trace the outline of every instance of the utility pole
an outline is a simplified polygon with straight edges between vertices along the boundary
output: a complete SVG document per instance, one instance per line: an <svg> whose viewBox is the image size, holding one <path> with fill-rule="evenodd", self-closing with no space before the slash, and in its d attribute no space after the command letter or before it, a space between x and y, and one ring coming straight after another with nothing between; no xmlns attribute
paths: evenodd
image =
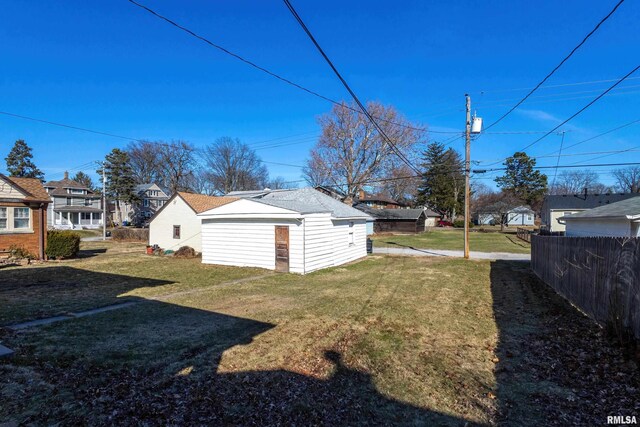
<svg viewBox="0 0 640 427"><path fill-rule="evenodd" d="M466 116L465 139L465 185L464 208L464 258L469 260L469 236L470 204L470 154L471 132L471 100L469 95L465 93L466 101Z"/></svg>
<svg viewBox="0 0 640 427"><path fill-rule="evenodd" d="M106 187L106 179L104 163L102 163L102 190L103 210L102 217L103 223L103 241L107 240L106 239L106 232L107 210Z"/></svg>

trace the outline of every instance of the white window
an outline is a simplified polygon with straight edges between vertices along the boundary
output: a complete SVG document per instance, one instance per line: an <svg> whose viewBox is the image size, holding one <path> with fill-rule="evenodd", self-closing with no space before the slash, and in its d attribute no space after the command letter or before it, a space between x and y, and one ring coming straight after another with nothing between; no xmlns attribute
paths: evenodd
<svg viewBox="0 0 640 427"><path fill-rule="evenodd" d="M72 194L85 194L85 190L79 189L70 189L69 193L70 192Z"/></svg>
<svg viewBox="0 0 640 427"><path fill-rule="evenodd" d="M144 200L143 198L143 206L145 207L149 207L149 199L145 198Z"/></svg>
<svg viewBox="0 0 640 427"><path fill-rule="evenodd" d="M7 222L7 208L5 207L0 207L0 230L6 230L8 225Z"/></svg>
<svg viewBox="0 0 640 427"><path fill-rule="evenodd" d="M81 219L84 220L90 220L91 218L91 213L86 212L82 212L81 215Z"/></svg>
<svg viewBox="0 0 640 427"><path fill-rule="evenodd" d="M14 208L14 229L30 229L30 208Z"/></svg>
<svg viewBox="0 0 640 427"><path fill-rule="evenodd" d="M533 219L532 215L527 215L527 220L529 220L529 221Z"/></svg>
<svg viewBox="0 0 640 427"><path fill-rule="evenodd" d="M354 224L355 223L351 222L349 224L349 229L348 240L349 246L355 245L354 234Z"/></svg>

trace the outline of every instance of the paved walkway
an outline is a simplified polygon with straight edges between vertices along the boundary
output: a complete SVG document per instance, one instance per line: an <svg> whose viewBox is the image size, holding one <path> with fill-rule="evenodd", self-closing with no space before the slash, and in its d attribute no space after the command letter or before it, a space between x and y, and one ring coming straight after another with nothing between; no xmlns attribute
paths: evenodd
<svg viewBox="0 0 640 427"><path fill-rule="evenodd" d="M373 247L373 254L405 255L403 256L425 256L448 257L463 257L463 250L448 250L424 249L409 247ZM470 251L470 258L475 259L507 260L526 261L530 261L530 254L505 253L501 252L480 252Z"/></svg>

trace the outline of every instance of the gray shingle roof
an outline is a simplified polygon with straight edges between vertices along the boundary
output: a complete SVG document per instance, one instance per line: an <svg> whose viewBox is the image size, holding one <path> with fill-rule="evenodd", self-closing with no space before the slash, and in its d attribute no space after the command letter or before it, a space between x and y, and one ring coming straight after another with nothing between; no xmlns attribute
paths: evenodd
<svg viewBox="0 0 640 427"><path fill-rule="evenodd" d="M238 191L233 191L226 194L224 195L230 197L251 198L263 196L271 191L282 191L280 190L270 190L266 189L264 190L260 190Z"/></svg>
<svg viewBox="0 0 640 427"><path fill-rule="evenodd" d="M368 219L369 217L366 213L349 206L312 188L307 187L299 189L266 191L256 192L260 194L255 197L243 196L254 201L266 204L272 206L290 210L304 214L317 213L331 213L332 217L337 218L359 218ZM237 197L239 192L232 193ZM229 192L228 196L233 194Z"/></svg>
<svg viewBox="0 0 640 427"><path fill-rule="evenodd" d="M363 204L358 204L360 205L356 205L356 209L360 210L368 214L372 217L376 219L391 220L411 220L416 221L423 213L427 213L422 209L377 209L371 208Z"/></svg>
<svg viewBox="0 0 640 427"><path fill-rule="evenodd" d="M611 218L628 219L632 220L640 218L640 197L633 197L625 200L576 213L571 215L566 215L560 218L564 220L594 218Z"/></svg>
<svg viewBox="0 0 640 427"><path fill-rule="evenodd" d="M544 197L543 209L571 210L574 209L589 209L617 202L635 197L640 196L640 193L612 193L608 194L588 194L585 196L584 194L566 195L553 195Z"/></svg>

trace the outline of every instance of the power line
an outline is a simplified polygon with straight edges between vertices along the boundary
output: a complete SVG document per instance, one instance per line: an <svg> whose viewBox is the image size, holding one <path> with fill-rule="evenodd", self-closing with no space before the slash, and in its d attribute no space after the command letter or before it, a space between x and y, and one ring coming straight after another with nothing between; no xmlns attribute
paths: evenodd
<svg viewBox="0 0 640 427"><path fill-rule="evenodd" d="M558 167L560 160L561 155L564 142L565 135L566 131L562 131L564 132L561 132L561 140L559 152L557 159L556 166L551 187L553 188L555 185L557 175Z"/></svg>
<svg viewBox="0 0 640 427"><path fill-rule="evenodd" d="M120 135L111 133L84 128L46 120L31 117L8 112L0 111L0 114L13 117L47 124L91 133L122 139L133 141L144 141L138 139Z"/></svg>
<svg viewBox="0 0 640 427"><path fill-rule="evenodd" d="M523 151L527 149L536 144L580 114L621 83L628 77L640 69L640 64L632 70L599 95L586 105L571 116L539 138L519 151Z"/></svg>
<svg viewBox="0 0 640 427"><path fill-rule="evenodd" d="M283 0L285 4L296 20L308 36L322 56L329 65L333 71L359 107L365 115L392 148L398 157L415 172L419 174L420 173L419 169L412 164L404 155L387 135L370 114L366 108L362 103L331 61L296 11L289 0Z"/></svg>
<svg viewBox="0 0 640 427"><path fill-rule="evenodd" d="M604 22L610 18L625 0L620 0L610 12L603 18L597 24L569 54L548 74L523 98L497 120L488 126L487 126L486 130L494 126L505 118L523 103L541 86L582 46L600 27Z"/></svg>
<svg viewBox="0 0 640 427"><path fill-rule="evenodd" d="M616 82L578 111L542 136L518 151L523 151L538 143L587 109L630 76L640 68L640 64L623 77L617 80ZM580 144L599 137L616 130L630 125L640 120L637 120L606 132L573 145L567 148ZM489 166L500 163L508 158L506 158L499 161L486 165Z"/></svg>
<svg viewBox="0 0 640 427"><path fill-rule="evenodd" d="M605 79L603 80L598 80L578 82L565 83L563 84L549 85L539 88L540 90L545 89L549 89L561 87L573 86L593 84L603 83L607 83L616 81L618 79ZM527 87L525 88L497 89L498 90L482 90L474 93L477 94L492 93L509 92L525 90L529 90L533 87ZM628 80L633 80L640 79L640 77L633 77Z"/></svg>
<svg viewBox="0 0 640 427"><path fill-rule="evenodd" d="M543 169L566 168L574 168L597 167L625 166L640 165L640 162L628 162L626 163L613 163L597 164L577 165L573 164L569 165L553 166L533 166L532 169ZM503 168L480 169L472 170L472 172L477 173L481 173L497 171L503 171L509 169L505 167Z"/></svg>
<svg viewBox="0 0 640 427"><path fill-rule="evenodd" d="M361 113L358 110L319 93L315 91L284 77L261 66L252 61L247 59L200 35L186 27L170 19L150 8L134 0L127 0L132 4L142 9L195 38L248 65L268 75L296 88L306 92L309 94L336 105L342 106L357 113ZM390 123L410 129L433 133L449 133L441 131L434 131L432 132L425 128L416 127L409 125L394 122L383 118L377 118L378 120Z"/></svg>

